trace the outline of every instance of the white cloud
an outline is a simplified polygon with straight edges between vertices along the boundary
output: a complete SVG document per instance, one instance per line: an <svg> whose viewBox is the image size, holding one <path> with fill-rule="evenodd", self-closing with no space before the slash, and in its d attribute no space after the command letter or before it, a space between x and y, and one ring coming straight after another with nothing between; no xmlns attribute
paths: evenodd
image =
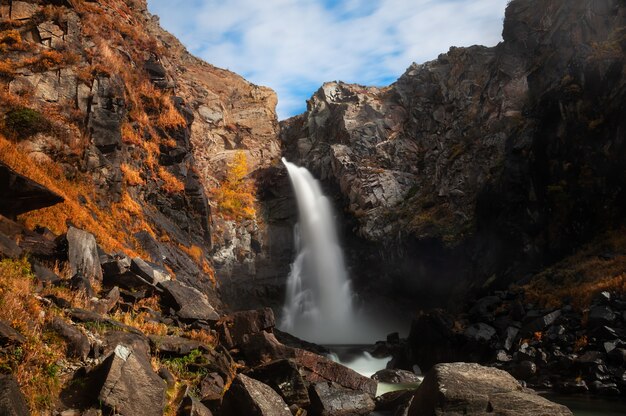
<svg viewBox="0 0 626 416"><path fill-rule="evenodd" d="M413 62L422 62L433 59L453 46L467 46L475 44L494 45L501 40L502 22L507 0L236 0L149 0L150 10L161 17L162 25L179 37L189 50L216 66L227 68L244 76L252 82L273 88L279 95L278 118L284 118L303 111L306 99L325 81L339 80L369 85L392 82Z"/></svg>

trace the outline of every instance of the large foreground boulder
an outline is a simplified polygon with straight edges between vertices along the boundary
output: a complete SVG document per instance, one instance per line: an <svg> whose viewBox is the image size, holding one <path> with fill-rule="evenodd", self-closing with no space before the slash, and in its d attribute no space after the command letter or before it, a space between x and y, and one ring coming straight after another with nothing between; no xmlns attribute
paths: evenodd
<svg viewBox="0 0 626 416"><path fill-rule="evenodd" d="M239 374L226 394L224 401L224 405L223 412L224 416L240 416L244 415L267 416L291 416L291 412L289 408L282 398L271 388L263 383L241 374Z"/></svg>
<svg viewBox="0 0 626 416"><path fill-rule="evenodd" d="M375 409L375 404L372 398L368 394L357 391L341 388L332 385L331 382L313 383L308 391L311 399L311 409L313 415L328 416L345 416L368 415Z"/></svg>
<svg viewBox="0 0 626 416"><path fill-rule="evenodd" d="M162 416L164 407L166 384L152 369L149 358L143 351L132 349L120 343L112 353L108 356L97 370L94 376L101 380L102 385L97 396L99 403L123 416L134 416L138 415L153 416Z"/></svg>
<svg viewBox="0 0 626 416"><path fill-rule="evenodd" d="M25 399L14 377L10 375L4 375L0 374L0 415L15 416L28 416L30 413Z"/></svg>
<svg viewBox="0 0 626 416"><path fill-rule="evenodd" d="M566 407L552 402L523 387L509 374L501 370L470 363L448 363L436 365L431 369L414 395L408 414L410 416L445 416L497 414L511 416L533 415L538 416L572 416L572 412Z"/></svg>

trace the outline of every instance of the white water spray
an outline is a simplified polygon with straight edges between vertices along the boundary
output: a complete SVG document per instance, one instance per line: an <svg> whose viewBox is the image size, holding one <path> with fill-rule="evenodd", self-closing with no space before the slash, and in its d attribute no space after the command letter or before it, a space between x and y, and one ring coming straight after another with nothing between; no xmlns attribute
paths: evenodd
<svg viewBox="0 0 626 416"><path fill-rule="evenodd" d="M282 159L288 171L295 192L299 210L299 221L294 230L297 256L291 267L291 271L288 277L286 299L280 328L301 338L319 343L334 344L354 342L356 322L352 302L352 293L344 262L343 254L338 242L331 205L323 194L319 183L307 169L295 165Z"/></svg>

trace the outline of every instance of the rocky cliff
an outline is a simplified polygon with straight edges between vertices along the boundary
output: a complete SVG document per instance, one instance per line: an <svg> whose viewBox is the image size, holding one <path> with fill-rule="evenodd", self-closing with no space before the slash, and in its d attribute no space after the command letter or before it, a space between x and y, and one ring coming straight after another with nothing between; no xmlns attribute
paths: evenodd
<svg viewBox="0 0 626 416"><path fill-rule="evenodd" d="M624 88L625 8L622 2L612 0L571 2L555 1L512 1L507 8L501 44L494 47L452 48L432 62L411 65L396 83L382 89L335 82L324 84L308 102L308 112L281 123L281 137L288 159L308 167L325 182L345 211L346 241L360 251L353 275L368 283L381 282L379 290L395 286L395 293L417 297L447 299L451 293L507 284L576 250L583 243L621 223L624 212Z"/></svg>

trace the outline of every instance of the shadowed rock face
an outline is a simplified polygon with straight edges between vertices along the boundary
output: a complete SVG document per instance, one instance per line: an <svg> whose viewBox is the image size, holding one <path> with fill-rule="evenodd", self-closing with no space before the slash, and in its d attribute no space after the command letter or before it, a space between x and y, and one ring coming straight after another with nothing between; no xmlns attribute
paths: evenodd
<svg viewBox="0 0 626 416"><path fill-rule="evenodd" d="M623 188L624 138L624 51L623 22L626 11L622 2L610 0L580 2L517 0L507 6L502 43L494 47L452 48L432 62L411 65L398 81L384 89L334 82L324 84L310 99L307 112L281 123L281 138L288 160L307 167L325 183L339 205L345 207L345 233L355 276L376 289L420 299L420 293L429 293L424 303L448 300L450 292L465 293L468 289L504 285L536 267L553 262L620 220L626 207Z"/></svg>
<svg viewBox="0 0 626 416"><path fill-rule="evenodd" d="M33 210L43 208L63 202L63 198L41 185L19 174L4 164L0 162L0 214L13 219L18 215Z"/></svg>

